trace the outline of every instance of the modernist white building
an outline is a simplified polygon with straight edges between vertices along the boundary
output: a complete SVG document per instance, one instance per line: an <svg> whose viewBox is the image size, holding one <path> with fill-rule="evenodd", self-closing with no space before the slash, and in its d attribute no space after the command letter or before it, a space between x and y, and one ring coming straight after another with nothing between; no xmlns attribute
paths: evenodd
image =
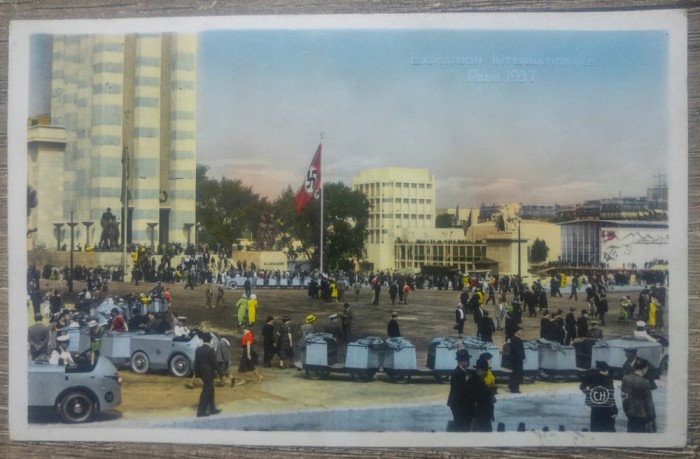
<svg viewBox="0 0 700 459"><path fill-rule="evenodd" d="M123 221L123 195L128 193L127 241L144 244L188 241L195 218L196 134L196 75L197 35L161 34L107 35L54 36L50 120L30 122L28 151L29 185L36 189L39 206L33 211L28 223L34 243L51 248L66 238L67 226L58 227L70 220L72 210L75 223L76 243L99 243L101 215L110 207L119 221Z"/></svg>

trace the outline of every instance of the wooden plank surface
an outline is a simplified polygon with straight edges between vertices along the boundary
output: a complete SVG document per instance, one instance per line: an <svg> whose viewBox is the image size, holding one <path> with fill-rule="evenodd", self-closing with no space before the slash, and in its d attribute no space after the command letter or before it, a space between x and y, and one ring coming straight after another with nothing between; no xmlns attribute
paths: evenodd
<svg viewBox="0 0 700 459"><path fill-rule="evenodd" d="M698 454L697 444L700 439L700 374L697 370L700 362L699 314L696 305L699 296L700 274L699 254L700 244L700 88L698 81L700 74L700 1L617 0L613 1L509 1L429 1L387 0L366 1L272 0L201 1L189 0L125 0L121 1L95 0L17 0L0 2L0 133L0 197L3 203L0 207L0 388L0 457L121 457L132 454L139 458L147 455L152 458L209 457L215 458L238 457L288 458L293 457L457 457L477 455L481 457L618 457L643 456L666 457L692 457ZM471 11L545 11L632 10L654 8L682 8L688 10L689 26L689 223L689 392L688 444L686 448L669 450L643 450L566 448L506 449L490 448L429 450L425 449L336 449L332 448L197 446L157 444L52 443L10 442L8 431L8 298L7 277L9 266L7 255L7 113L8 90L7 83L9 21L19 19L141 18L171 16L196 16L274 14L464 12Z"/></svg>

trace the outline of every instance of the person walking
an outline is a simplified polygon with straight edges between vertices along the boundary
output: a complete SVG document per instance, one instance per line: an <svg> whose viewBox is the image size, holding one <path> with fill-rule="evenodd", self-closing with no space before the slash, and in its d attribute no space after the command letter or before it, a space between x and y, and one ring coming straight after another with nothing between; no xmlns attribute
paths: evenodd
<svg viewBox="0 0 700 459"><path fill-rule="evenodd" d="M291 323L290 325L291 318L288 316L284 316L278 339L278 352L280 359L279 367L283 369L287 367L291 362L293 358L293 341Z"/></svg>
<svg viewBox="0 0 700 459"><path fill-rule="evenodd" d="M571 281L571 292L569 298L569 300L573 298L576 302L578 300L578 296L577 294L579 279L578 275L574 275L574 276Z"/></svg>
<svg viewBox="0 0 700 459"><path fill-rule="evenodd" d="M568 345L578 337L576 327L575 308L571 307L569 313L565 317L565 327L566 335L565 344Z"/></svg>
<svg viewBox="0 0 700 459"><path fill-rule="evenodd" d="M401 335L399 324L397 319L398 317L398 313L393 311L391 315L391 319L387 325L387 335L391 338L396 337L400 337Z"/></svg>
<svg viewBox="0 0 700 459"><path fill-rule="evenodd" d="M651 385L645 377L648 370L648 361L640 359L634 363L634 372L623 377L621 389L623 409L628 419L627 429L628 433L643 433L656 432L655 420L656 416L654 402L653 402Z"/></svg>
<svg viewBox="0 0 700 459"><path fill-rule="evenodd" d="M618 409L615 401L613 379L610 374L608 362L600 361L596 361L593 369L583 377L580 385L580 389L585 395L585 404L591 408L590 427L590 432L615 432L615 419L618 413Z"/></svg>
<svg viewBox="0 0 700 459"><path fill-rule="evenodd" d="M246 327L243 327L243 333L241 339L242 356L239 365L238 371L241 375L240 379L236 382L232 379L231 383L232 387L234 384L241 386L246 384L246 373L253 372L257 379L256 383L259 384L263 381L263 378L256 368L258 360L258 356L254 349L253 350L254 339L252 331Z"/></svg>
<svg viewBox="0 0 700 459"><path fill-rule="evenodd" d="M510 340L510 356L509 354L511 369L512 371L508 386L511 393L520 393L520 385L523 380L523 361L526 360L523 341L520 336L523 327L519 325L516 328L514 333Z"/></svg>
<svg viewBox="0 0 700 459"><path fill-rule="evenodd" d="M255 326L257 310L258 303L256 294L250 294L247 304L247 323L251 328Z"/></svg>
<svg viewBox="0 0 700 459"><path fill-rule="evenodd" d="M348 342L349 338L350 330L353 318L353 313L350 309L349 303L344 303L344 309L341 315L341 337L343 341Z"/></svg>
<svg viewBox="0 0 700 459"><path fill-rule="evenodd" d="M467 370L470 360L470 356L467 350L461 349L456 352L457 365L450 377L450 389L447 401L447 405L451 410L453 417L453 425L454 431L463 432L468 432L471 427L473 415L473 409L469 402L469 394L467 388L467 383L468 375Z"/></svg>
<svg viewBox="0 0 700 459"><path fill-rule="evenodd" d="M473 406L473 414L470 432L492 432L492 423L494 420L494 408L495 398L492 390L486 385L485 378L489 369L488 361L484 359L479 359L475 366L476 370L476 374L471 376L467 381L466 390L469 395L469 399L468 406Z"/></svg>
<svg viewBox="0 0 700 459"><path fill-rule="evenodd" d="M465 315L464 308L462 303L458 303L455 310L455 329L460 337L462 336L464 331Z"/></svg>
<svg viewBox="0 0 700 459"><path fill-rule="evenodd" d="M238 323L238 327L246 325L248 309L248 299L246 294L243 294L241 298L237 302L235 307L236 309Z"/></svg>
<svg viewBox="0 0 700 459"><path fill-rule="evenodd" d="M263 367L270 367L272 358L276 352L275 346L274 333L274 316L267 316L265 323L262 330L263 340Z"/></svg>
<svg viewBox="0 0 700 459"><path fill-rule="evenodd" d="M219 373L215 352L211 345L212 335L207 332L202 335L203 345L196 349L195 354L194 370L196 376L202 379L203 384L197 411L197 417L202 417L220 413L215 404L215 394L214 383L215 373Z"/></svg>

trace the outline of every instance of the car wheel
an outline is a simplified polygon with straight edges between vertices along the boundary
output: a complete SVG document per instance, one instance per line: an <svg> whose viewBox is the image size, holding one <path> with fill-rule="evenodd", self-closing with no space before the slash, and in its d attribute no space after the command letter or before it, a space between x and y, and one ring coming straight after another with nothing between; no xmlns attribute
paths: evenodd
<svg viewBox="0 0 700 459"><path fill-rule="evenodd" d="M434 379L438 382L445 384L450 383L451 375L444 375L436 374L435 376L434 374Z"/></svg>
<svg viewBox="0 0 700 459"><path fill-rule="evenodd" d="M88 421L93 415L95 411L95 403L91 397L86 393L81 391L73 391L66 394L61 401L59 405L59 414L64 421L70 423L79 423Z"/></svg>
<svg viewBox="0 0 700 459"><path fill-rule="evenodd" d="M351 373L351 376L354 381L359 382L369 382L373 380L375 373L376 372L370 372L368 373Z"/></svg>
<svg viewBox="0 0 700 459"><path fill-rule="evenodd" d="M144 374L148 372L150 366L150 362L148 357L146 353L142 351L136 351L132 356L130 360L130 365L133 372L139 374Z"/></svg>
<svg viewBox="0 0 700 459"><path fill-rule="evenodd" d="M404 384L410 381L410 375L402 374L392 371L387 371L386 373L390 380L395 383L400 384Z"/></svg>
<svg viewBox="0 0 700 459"><path fill-rule="evenodd" d="M325 375L323 371L319 371L307 369L306 372L307 377L312 380L318 380L322 379L326 376Z"/></svg>
<svg viewBox="0 0 700 459"><path fill-rule="evenodd" d="M238 285L237 284L235 281L231 281L228 286L232 289L236 289Z"/></svg>
<svg viewBox="0 0 700 459"><path fill-rule="evenodd" d="M185 377L189 375L191 371L191 366L189 361L184 355L178 354L171 358L169 367L172 375L178 377Z"/></svg>

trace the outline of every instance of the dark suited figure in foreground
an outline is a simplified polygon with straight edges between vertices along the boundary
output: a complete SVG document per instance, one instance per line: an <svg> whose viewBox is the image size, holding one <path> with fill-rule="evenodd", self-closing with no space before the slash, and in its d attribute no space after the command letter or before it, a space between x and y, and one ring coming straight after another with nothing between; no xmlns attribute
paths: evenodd
<svg viewBox="0 0 700 459"><path fill-rule="evenodd" d="M511 393L520 393L520 385L523 380L523 362L525 359L525 353L523 341L520 337L522 326L518 325L511 339L510 361L512 373L509 383L509 389Z"/></svg>
<svg viewBox="0 0 700 459"><path fill-rule="evenodd" d="M608 364L603 361L596 361L593 369L583 377L580 386L586 397L584 402L591 408L590 427L590 432L615 432L615 418L618 413L618 409L615 402L613 379L610 373Z"/></svg>
<svg viewBox="0 0 700 459"><path fill-rule="evenodd" d="M628 419L628 433L649 433L656 432L655 418L656 418L654 402L653 402L650 382L645 377L648 370L648 361L639 359L634 364L634 372L623 377L621 389L623 409Z"/></svg>
<svg viewBox="0 0 700 459"><path fill-rule="evenodd" d="M467 369L469 365L470 356L466 349L459 349L456 354L457 366L453 371L450 378L450 390L447 402L447 406L449 406L453 415L454 425L454 431L467 432L470 430L473 416L473 404L470 404L469 395L467 388L467 377L468 379Z"/></svg>
<svg viewBox="0 0 700 459"><path fill-rule="evenodd" d="M484 359L479 359L476 364L476 374L471 376L468 380L466 386L466 390L469 395L470 401L469 405L473 406L473 417L470 431L475 432L493 432L492 423L494 419L494 408L495 398L492 391L486 384L484 380L489 369L488 361Z"/></svg>
<svg viewBox="0 0 700 459"><path fill-rule="evenodd" d="M210 333L203 333L202 338L204 344L198 348L195 353L194 371L196 376L202 379L203 385L197 412L197 417L208 416L211 414L217 414L221 411L216 408L214 398L215 393L214 384L215 374L220 372L217 363L216 354L211 345L212 337Z"/></svg>

